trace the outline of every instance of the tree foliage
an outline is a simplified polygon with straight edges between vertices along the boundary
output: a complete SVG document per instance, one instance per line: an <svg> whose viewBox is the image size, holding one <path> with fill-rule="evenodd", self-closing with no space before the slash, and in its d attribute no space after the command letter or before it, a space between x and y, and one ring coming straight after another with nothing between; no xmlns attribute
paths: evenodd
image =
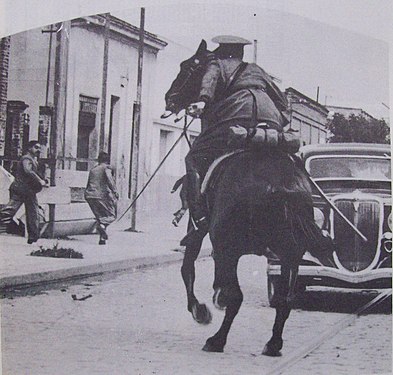
<svg viewBox="0 0 393 375"><path fill-rule="evenodd" d="M386 122L382 119L378 120L373 118L369 119L361 115L357 115L351 114L347 119L343 114L336 113L333 118L328 124L327 127L332 135L329 140L330 143L347 142L372 143L390 143L390 129Z"/></svg>

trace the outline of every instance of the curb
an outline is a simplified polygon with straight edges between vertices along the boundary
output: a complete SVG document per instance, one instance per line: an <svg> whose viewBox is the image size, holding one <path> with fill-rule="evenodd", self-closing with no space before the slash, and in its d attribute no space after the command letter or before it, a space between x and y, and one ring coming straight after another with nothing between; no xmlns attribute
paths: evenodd
<svg viewBox="0 0 393 375"><path fill-rule="evenodd" d="M87 265L78 267L74 267L58 270L11 276L0 278L0 291L2 293L16 289L55 283L62 281L76 280L79 279L113 273L119 273L124 271L135 272L139 270L177 263L183 260L183 252L177 252L175 253L155 256L121 260L112 262ZM202 248L198 259L209 257L211 253L211 249L207 248Z"/></svg>

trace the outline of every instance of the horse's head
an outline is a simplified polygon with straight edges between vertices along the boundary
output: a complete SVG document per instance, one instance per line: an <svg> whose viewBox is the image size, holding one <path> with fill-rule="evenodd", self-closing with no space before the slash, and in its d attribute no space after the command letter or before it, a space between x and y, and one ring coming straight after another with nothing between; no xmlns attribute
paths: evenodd
<svg viewBox="0 0 393 375"><path fill-rule="evenodd" d="M177 114L183 109L187 108L187 106L198 98L201 81L208 61L212 57L212 52L208 51L206 41L202 40L195 54L190 58L184 61L180 65L180 71L166 94L165 93L166 110L162 117L168 117L173 113Z"/></svg>

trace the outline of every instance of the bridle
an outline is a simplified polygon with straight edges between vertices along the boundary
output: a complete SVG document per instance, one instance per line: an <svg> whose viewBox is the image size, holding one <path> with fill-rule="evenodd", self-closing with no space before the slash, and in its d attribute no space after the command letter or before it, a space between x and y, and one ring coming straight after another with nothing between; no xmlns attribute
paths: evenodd
<svg viewBox="0 0 393 375"><path fill-rule="evenodd" d="M188 83L190 79L195 73L204 68L204 66L203 64L199 64L195 67L191 66L185 74L186 74L185 78L179 88L176 89L178 90L174 92L169 95L168 98L169 99L173 97L176 97L181 95L181 92Z"/></svg>

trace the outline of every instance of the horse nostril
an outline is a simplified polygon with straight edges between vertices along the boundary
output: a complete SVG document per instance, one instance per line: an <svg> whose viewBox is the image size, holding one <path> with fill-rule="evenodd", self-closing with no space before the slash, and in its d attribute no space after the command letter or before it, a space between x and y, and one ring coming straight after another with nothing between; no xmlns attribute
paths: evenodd
<svg viewBox="0 0 393 375"><path fill-rule="evenodd" d="M175 113L177 112L176 109L177 109L176 104L173 100L167 100L166 103L166 111L172 111L170 112Z"/></svg>

